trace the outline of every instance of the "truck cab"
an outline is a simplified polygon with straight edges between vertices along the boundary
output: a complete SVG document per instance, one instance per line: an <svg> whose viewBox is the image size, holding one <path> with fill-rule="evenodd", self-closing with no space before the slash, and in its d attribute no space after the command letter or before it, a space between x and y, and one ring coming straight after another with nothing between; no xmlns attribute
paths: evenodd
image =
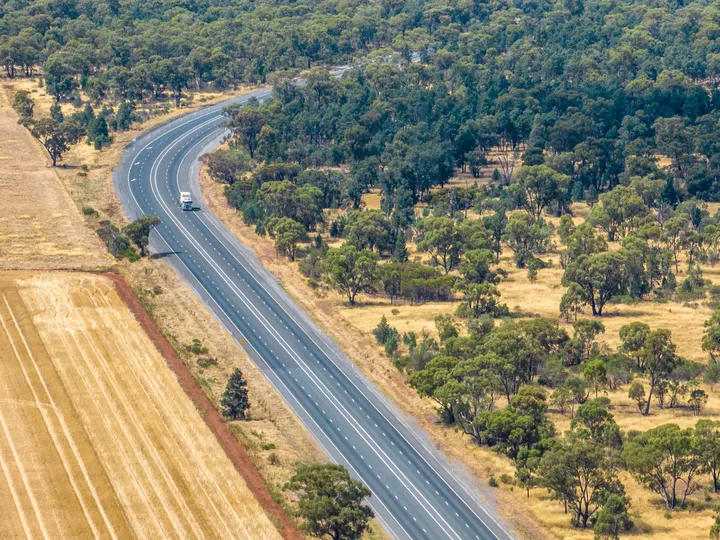
<svg viewBox="0 0 720 540"><path fill-rule="evenodd" d="M181 192L179 199L179 205L183 211L192 210L192 198L190 192Z"/></svg>

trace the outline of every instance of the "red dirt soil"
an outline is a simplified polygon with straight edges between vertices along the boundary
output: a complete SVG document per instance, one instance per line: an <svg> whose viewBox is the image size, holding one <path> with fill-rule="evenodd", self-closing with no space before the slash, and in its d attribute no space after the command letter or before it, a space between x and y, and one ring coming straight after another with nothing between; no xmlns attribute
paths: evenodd
<svg viewBox="0 0 720 540"><path fill-rule="evenodd" d="M121 275L110 272L102 273L113 281L118 295L129 308L143 329L165 359L168 365L176 375L181 386L199 410L206 424L212 431L228 457L241 475L259 503L268 514L273 517L276 525L280 523L280 534L287 540L302 540L303 536L292 522L282 506L273 499L263 479L255 467L246 450L230 431L229 427L194 380L190 371L141 305L130 286Z"/></svg>

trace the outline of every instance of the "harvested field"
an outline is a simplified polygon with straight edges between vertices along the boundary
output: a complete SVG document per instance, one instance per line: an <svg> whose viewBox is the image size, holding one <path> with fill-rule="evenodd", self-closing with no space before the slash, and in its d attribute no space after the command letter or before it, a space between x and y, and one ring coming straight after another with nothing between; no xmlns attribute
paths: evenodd
<svg viewBox="0 0 720 540"><path fill-rule="evenodd" d="M11 273L0 274L0 359L3 375L0 379L0 511L3 523L0 538L24 537L193 537L276 538L277 532L151 342L106 277L79 273Z"/></svg>
<svg viewBox="0 0 720 540"><path fill-rule="evenodd" d="M17 114L10 106L12 93L9 87L2 87L0 91L0 130L3 134L0 150L0 191L3 195L4 210L0 218L0 269L91 269L109 267L113 262L99 238L86 224L82 214L64 188L55 170L49 167L49 160L41 146L24 127L17 124Z"/></svg>

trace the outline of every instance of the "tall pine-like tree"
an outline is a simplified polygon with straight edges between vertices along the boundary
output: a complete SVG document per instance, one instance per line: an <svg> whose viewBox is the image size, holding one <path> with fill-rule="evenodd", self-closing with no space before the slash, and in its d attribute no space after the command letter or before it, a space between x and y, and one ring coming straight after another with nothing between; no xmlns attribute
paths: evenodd
<svg viewBox="0 0 720 540"><path fill-rule="evenodd" d="M407 262L408 258L408 254L404 232L401 228L398 232L395 244L393 254L393 261L398 262Z"/></svg>
<svg viewBox="0 0 720 540"><path fill-rule="evenodd" d="M247 383L239 369L235 369L229 379L224 393L221 399L221 404L223 408L223 415L233 420L240 419L245 419L250 405L248 398Z"/></svg>
<svg viewBox="0 0 720 540"><path fill-rule="evenodd" d="M133 117L133 106L126 101L124 99L120 104L117 111L115 119L116 131L126 131L130 129L132 123Z"/></svg>

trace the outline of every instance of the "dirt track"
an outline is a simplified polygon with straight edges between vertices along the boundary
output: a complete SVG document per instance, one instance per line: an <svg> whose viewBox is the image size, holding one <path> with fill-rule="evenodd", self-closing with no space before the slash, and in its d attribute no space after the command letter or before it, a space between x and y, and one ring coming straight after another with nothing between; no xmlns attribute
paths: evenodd
<svg viewBox="0 0 720 540"><path fill-rule="evenodd" d="M275 538L279 535L242 479L151 342L118 295L112 281L102 276L77 273L30 274L7 273L0 275L0 360L3 375L0 379L0 514L3 518L0 537L64 537L153 538L174 537Z"/></svg>

